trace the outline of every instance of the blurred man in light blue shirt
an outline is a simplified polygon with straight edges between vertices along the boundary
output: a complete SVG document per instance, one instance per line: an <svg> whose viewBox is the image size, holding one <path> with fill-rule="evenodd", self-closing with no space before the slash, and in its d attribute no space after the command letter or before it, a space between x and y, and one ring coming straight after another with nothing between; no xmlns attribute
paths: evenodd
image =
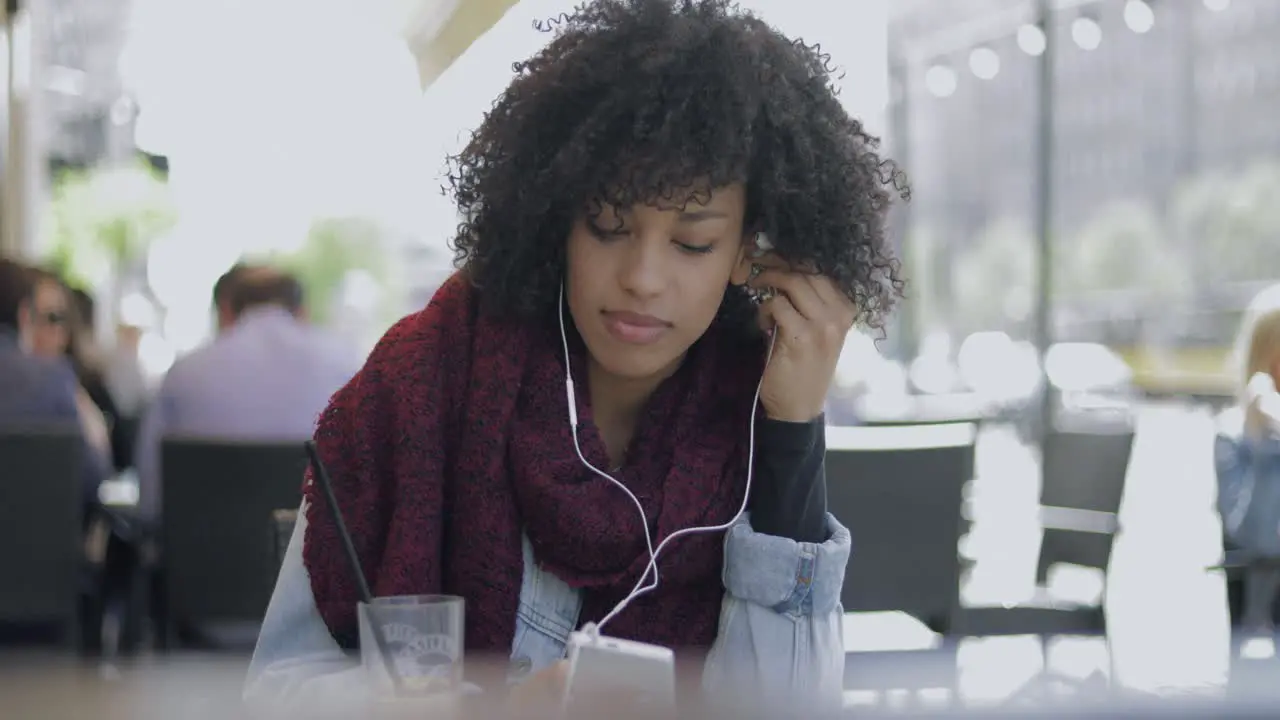
<svg viewBox="0 0 1280 720"><path fill-rule="evenodd" d="M303 316L303 291L297 279L271 268L236 266L229 288L223 287L231 314L212 343L178 360L168 372L140 429L136 458L140 491L138 509L141 516L157 520L161 507L160 443L165 436L174 436L253 441L299 441L311 437L316 420L330 398L359 369L359 357L336 340L308 323Z"/></svg>

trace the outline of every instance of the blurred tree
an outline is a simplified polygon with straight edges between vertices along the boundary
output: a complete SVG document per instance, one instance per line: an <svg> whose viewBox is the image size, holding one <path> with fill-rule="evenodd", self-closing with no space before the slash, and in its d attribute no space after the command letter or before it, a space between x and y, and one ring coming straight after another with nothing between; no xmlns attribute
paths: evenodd
<svg viewBox="0 0 1280 720"><path fill-rule="evenodd" d="M387 256L389 249L384 229L376 221L362 217L336 217L319 219L313 223L301 248L296 252L280 258L281 265L296 274L304 287L307 297L308 312L315 322L324 323L331 319L340 300L340 295L350 278L358 276L370 278L378 285L384 287L388 281L390 260Z"/></svg>
<svg viewBox="0 0 1280 720"><path fill-rule="evenodd" d="M1016 329L1028 321L1034 305L1035 281L1035 239L1028 227L1019 220L1003 218L988 225L974 242L962 252L953 269L956 304L954 316L960 332Z"/></svg>
<svg viewBox="0 0 1280 720"><path fill-rule="evenodd" d="M1070 245L1058 247L1060 260L1055 273L1056 294L1068 297L1086 297L1100 293L1119 292L1162 303L1176 303L1191 297L1189 264L1163 227L1158 216L1144 203L1119 202L1101 208L1074 237Z"/></svg>
<svg viewBox="0 0 1280 720"><path fill-rule="evenodd" d="M1173 227L1197 259L1198 281L1208 285L1226 282L1270 280L1280 278L1280 164L1264 162L1236 176L1208 175L1197 178L1182 186L1174 196L1171 217Z"/></svg>
<svg viewBox="0 0 1280 720"><path fill-rule="evenodd" d="M48 250L45 260L74 284L92 288L113 279L129 267L143 260L151 243L171 229L177 220L177 213L168 187L152 169L140 162L125 166L66 172L56 177L42 230Z"/></svg>

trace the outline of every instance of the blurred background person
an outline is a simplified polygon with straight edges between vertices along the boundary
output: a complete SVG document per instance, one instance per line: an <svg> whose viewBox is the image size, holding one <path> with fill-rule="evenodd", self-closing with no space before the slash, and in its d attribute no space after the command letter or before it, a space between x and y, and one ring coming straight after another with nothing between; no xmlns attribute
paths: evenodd
<svg viewBox="0 0 1280 720"><path fill-rule="evenodd" d="M54 358L65 356L70 346L72 302L69 290L56 274L36 267L27 269L31 282L30 308L32 314L29 335L31 352L41 357Z"/></svg>
<svg viewBox="0 0 1280 720"><path fill-rule="evenodd" d="M139 514L154 519L160 511L160 443L165 435L263 441L303 441L311 436L318 416L332 394L352 377L361 359L305 319L303 287L294 276L266 266L244 266L222 284L229 320L219 335L206 346L178 360L164 378L156 398L142 421L135 458L139 476Z"/></svg>
<svg viewBox="0 0 1280 720"><path fill-rule="evenodd" d="M102 366L101 355L92 324L96 308L93 299L86 291L74 289L54 272L41 268L32 268L30 272L34 281L33 308L32 349L35 354L49 358L66 357L78 380L77 402L84 405L86 416L95 419L101 416L103 428L94 430L94 443L102 443L102 433L114 468L122 469L130 465L132 437L106 381Z"/></svg>
<svg viewBox="0 0 1280 720"><path fill-rule="evenodd" d="M99 488L110 473L108 440L105 421L79 384L70 363L58 351L68 336L66 294L48 274L0 257L0 429L19 431L54 429L78 431L84 440L80 471L84 506L82 513L84 529L90 528L99 508ZM79 568L81 581L78 592L80 640L86 650L95 650L97 585L88 562ZM24 639L27 631L40 629L24 625L0 627L0 640L12 637ZM85 561L93 553L87 543Z"/></svg>
<svg viewBox="0 0 1280 720"><path fill-rule="evenodd" d="M213 308L215 315L215 332L220 335L236 323L237 316L232 304L232 289L236 280L251 267L243 262L238 262L217 279L213 288Z"/></svg>
<svg viewBox="0 0 1280 720"><path fill-rule="evenodd" d="M95 502L99 485L106 476L110 448L106 420L80 385L71 366L63 361L69 337L67 293L59 281L48 274L6 259L0 259L0 423L21 426L72 423L79 427L85 438L84 490L87 503Z"/></svg>
<svg viewBox="0 0 1280 720"><path fill-rule="evenodd" d="M35 266L28 271L32 279L30 348L35 355L51 359L67 357L77 378L77 403L84 407L84 416L92 420L93 430L91 440L100 447L110 450L109 437L113 404L107 399L106 408L86 385L86 379L101 392L101 384L85 374L88 345L84 340L74 338L81 330L71 291L57 274Z"/></svg>
<svg viewBox="0 0 1280 720"><path fill-rule="evenodd" d="M1245 580L1244 625L1250 629L1271 628L1273 618L1273 605L1280 586L1280 396L1275 388L1280 378L1280 304L1259 310L1242 329L1242 371L1240 404L1219 415L1219 429L1215 444L1215 462L1218 478L1218 502L1226 537L1253 560L1275 560L1271 567L1254 563Z"/></svg>
<svg viewBox="0 0 1280 720"><path fill-rule="evenodd" d="M135 422L123 413L108 382L103 353L95 332L96 303L92 296L85 290L62 284L70 301L67 316L67 341L64 352L70 362L85 393L104 417L108 427L111 455L116 471L131 467Z"/></svg>

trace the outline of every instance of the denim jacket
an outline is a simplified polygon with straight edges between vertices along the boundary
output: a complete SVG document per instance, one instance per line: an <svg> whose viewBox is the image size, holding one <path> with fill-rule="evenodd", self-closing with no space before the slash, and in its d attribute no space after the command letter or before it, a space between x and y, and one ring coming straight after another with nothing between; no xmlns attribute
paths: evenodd
<svg viewBox="0 0 1280 720"><path fill-rule="evenodd" d="M1219 420L1219 427L1215 443L1214 457L1218 484L1218 506L1225 534L1249 554L1266 557L1280 556L1280 437L1270 434L1260 437L1250 437L1243 432L1243 414L1237 409L1223 413Z"/></svg>
<svg viewBox="0 0 1280 720"><path fill-rule="evenodd" d="M726 591L717 637L704 666L702 684L711 699L752 697L752 702L802 702L809 707L840 707L844 672L841 590L851 546L850 532L828 514L829 539L821 545L754 533L747 515L726 533L723 579ZM317 610L301 553L306 524L304 507L290 542L248 673L244 697L253 704L283 710L306 707L360 710L369 700L369 686L363 670L334 641ZM578 626L581 594L537 565L527 538L524 547L525 566L511 656L511 677L517 681L564 658L569 634Z"/></svg>

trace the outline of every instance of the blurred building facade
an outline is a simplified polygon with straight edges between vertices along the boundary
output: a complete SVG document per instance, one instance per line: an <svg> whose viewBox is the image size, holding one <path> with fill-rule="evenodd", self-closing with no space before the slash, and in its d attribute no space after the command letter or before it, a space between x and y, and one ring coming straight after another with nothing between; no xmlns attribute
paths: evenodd
<svg viewBox="0 0 1280 720"><path fill-rule="evenodd" d="M8 2L4 14L6 99L3 105L4 124L3 231L0 235L0 250L20 254L35 254L41 212L48 194L51 175L65 168L82 169L128 157L133 148L132 133L137 110L123 90L118 69L119 52L123 44L130 7L129 0L43 0L39 2Z"/></svg>
<svg viewBox="0 0 1280 720"><path fill-rule="evenodd" d="M1280 157L1280 126L1272 121L1280 101L1280 2L1266 0L1089 0L1050 3L1054 8L1052 222L1055 253L1055 296L1076 293L1115 316L1130 298L1204 305L1226 278L1265 281L1280 279L1268 246L1280 246L1280 216L1261 206L1246 217L1226 207L1236 198L1190 198L1191 185L1218 186ZM1020 24L1035 18L1036 0L906 0L895 4L890 23L891 65L897 69L893 91L895 154L906 157L914 192L907 234L924 243L912 267L919 295L932 295L924 323L953 328L1029 330L1031 286L1011 295L1003 285L1034 285L1031 262L1034 257L1039 60L1019 33ZM1208 317L1217 350L1234 328L1234 315ZM1140 332L1165 338L1194 332L1191 319L1180 318L1173 329L1158 330L1148 321ZM992 268L998 233L1012 234L1003 244L1019 251L1000 268ZM1058 306L1055 324L1068 326L1074 300L1068 298ZM1185 218L1195 213L1220 219L1209 231ZM958 317L985 301L1000 308ZM1082 234L1102 235L1086 249ZM989 269L976 280L971 270L985 264ZM1258 257L1257 272L1250 273L1250 253ZM1171 289L1181 284L1196 288L1185 293ZM1218 202L1209 212L1193 205ZM1108 276L1090 283L1080 275ZM1145 310L1124 309L1135 317Z"/></svg>
<svg viewBox="0 0 1280 720"><path fill-rule="evenodd" d="M1099 205L1117 198L1136 197L1163 204L1181 178L1196 172L1249 164L1261 155L1280 155L1280 126L1271 121L1280 106L1280 3L1264 0L1233 0L1218 12L1198 0L1156 3L1156 22L1149 31L1138 35L1125 25L1123 0L1090 5L1091 14L1101 27L1102 39L1095 50L1082 50L1072 40L1069 10L1059 17L1055 85L1055 227L1066 234ZM1030 216L1034 183L1036 58L1020 51L1014 34L984 45L995 51L1001 60L997 76L985 81L967 71L964 54L933 59L956 65L957 86L947 98L930 94L922 75L928 67L915 68L910 117L911 170L919 192L916 212L959 242L977 235L991 218L1005 215ZM1019 4L1021 0L977 0L943 4L923 0L901 6L891 25L892 44L900 48Z"/></svg>
<svg viewBox="0 0 1280 720"><path fill-rule="evenodd" d="M133 151L133 124L137 109L124 90L119 71L119 57L124 44L131 6L130 0L46 0L44 35L44 85L47 96L45 105L50 129L48 151L53 169L64 167L85 168L104 162L114 162L129 157Z"/></svg>

